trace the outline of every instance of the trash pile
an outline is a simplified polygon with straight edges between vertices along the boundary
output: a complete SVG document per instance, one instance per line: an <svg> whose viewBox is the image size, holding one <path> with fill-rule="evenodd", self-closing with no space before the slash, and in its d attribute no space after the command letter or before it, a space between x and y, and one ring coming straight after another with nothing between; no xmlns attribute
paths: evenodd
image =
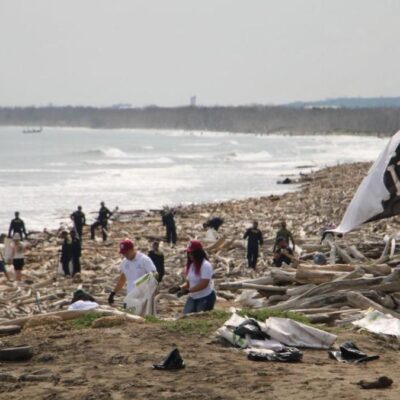
<svg viewBox="0 0 400 400"><path fill-rule="evenodd" d="M302 357L302 352L297 348L328 349L333 345L337 337L334 335L287 318L270 317L263 323L250 318L245 318L233 313L230 319L226 321L222 327L217 330L217 335L232 344L233 346L242 348L247 355L248 359L255 361L270 361L293 362L301 361Z"/></svg>

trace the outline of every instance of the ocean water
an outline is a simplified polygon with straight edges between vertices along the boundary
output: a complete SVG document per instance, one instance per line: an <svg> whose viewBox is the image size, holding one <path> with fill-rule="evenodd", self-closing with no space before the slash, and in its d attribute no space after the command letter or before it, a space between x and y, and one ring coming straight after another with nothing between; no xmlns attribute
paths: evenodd
<svg viewBox="0 0 400 400"><path fill-rule="evenodd" d="M6 231L15 210L19 210L28 230L58 227L79 204L87 214L88 222L93 220L102 200L111 209L117 206L124 210L160 208L164 205L219 201L280 193L294 189L293 185L277 185L277 181L291 175L345 162L374 160L387 141L376 137L344 136L306 136L241 134L202 132L135 130L104 130L45 128L41 134L23 134L21 128L15 127L0 128L0 233Z"/></svg>

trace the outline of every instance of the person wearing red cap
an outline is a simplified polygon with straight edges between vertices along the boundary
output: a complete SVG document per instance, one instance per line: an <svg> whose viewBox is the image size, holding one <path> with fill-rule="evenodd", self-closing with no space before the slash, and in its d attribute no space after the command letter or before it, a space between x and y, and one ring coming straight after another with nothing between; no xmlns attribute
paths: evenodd
<svg viewBox="0 0 400 400"><path fill-rule="evenodd" d="M121 241L119 247L120 253L125 257L120 266L120 275L114 289L110 294L108 301L110 305L114 303L114 296L119 291L127 284L127 293L129 294L133 289L136 280L148 273L154 273L157 277L157 270L152 261L149 257L135 249L134 242L126 238L125 240Z"/></svg>
<svg viewBox="0 0 400 400"><path fill-rule="evenodd" d="M216 301L216 295L214 290L212 278L213 274L213 270L212 266L208 260L207 256L200 241L196 240L192 240L186 250L188 258L185 272L186 278L186 283L180 287L180 295L188 293L188 297L182 313L186 314L204 311L209 311L213 309Z"/></svg>

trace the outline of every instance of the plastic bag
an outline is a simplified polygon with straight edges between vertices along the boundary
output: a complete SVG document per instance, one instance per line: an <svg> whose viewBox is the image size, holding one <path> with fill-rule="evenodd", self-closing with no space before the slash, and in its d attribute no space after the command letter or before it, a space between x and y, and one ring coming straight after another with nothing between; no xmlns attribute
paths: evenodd
<svg viewBox="0 0 400 400"><path fill-rule="evenodd" d="M136 280L134 284L134 288L125 298L124 302L127 310L136 315L144 316L145 315L155 315L155 307L154 296L158 285L158 281L157 281L152 273L148 273Z"/></svg>
<svg viewBox="0 0 400 400"><path fill-rule="evenodd" d="M297 362L301 361L302 357L302 353L296 348L289 347L285 347L284 349L277 351L249 351L247 357L249 360L256 361L270 361L291 362Z"/></svg>

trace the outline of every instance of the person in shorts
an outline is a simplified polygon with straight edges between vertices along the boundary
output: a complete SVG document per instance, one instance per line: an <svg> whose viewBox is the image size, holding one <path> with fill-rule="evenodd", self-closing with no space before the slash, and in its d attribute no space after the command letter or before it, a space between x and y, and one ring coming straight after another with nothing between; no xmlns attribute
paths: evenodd
<svg viewBox="0 0 400 400"><path fill-rule="evenodd" d="M18 283L22 281L22 271L25 264L24 255L25 257L25 250L26 246L24 242L21 241L21 236L19 233L15 233L11 244L12 250L12 261L14 269L15 275L15 279Z"/></svg>

